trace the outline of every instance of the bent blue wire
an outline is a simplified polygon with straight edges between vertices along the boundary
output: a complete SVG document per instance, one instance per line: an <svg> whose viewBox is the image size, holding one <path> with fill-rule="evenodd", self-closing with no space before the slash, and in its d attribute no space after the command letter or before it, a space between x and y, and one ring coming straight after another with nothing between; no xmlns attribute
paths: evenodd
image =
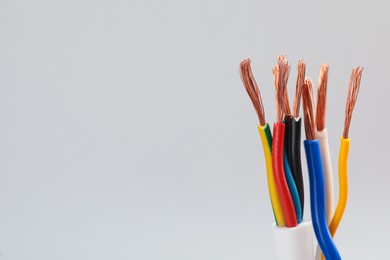
<svg viewBox="0 0 390 260"><path fill-rule="evenodd" d="M298 224L302 222L302 210L298 190L295 182L289 165L287 156L287 152L285 150L284 155L284 165L285 175L289 189L290 192L293 200L295 210Z"/></svg>
<svg viewBox="0 0 390 260"><path fill-rule="evenodd" d="M305 140L304 143L307 161L309 175L310 189L310 196L311 214L313 226L317 240L324 255L327 260L341 260L341 257L336 247L329 231L326 218L325 205L324 177L319 144L318 140Z"/></svg>

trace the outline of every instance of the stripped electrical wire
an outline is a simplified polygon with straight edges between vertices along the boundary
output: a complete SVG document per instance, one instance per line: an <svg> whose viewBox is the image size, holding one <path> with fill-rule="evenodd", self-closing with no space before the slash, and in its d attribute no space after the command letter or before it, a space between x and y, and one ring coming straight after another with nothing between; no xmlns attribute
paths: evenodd
<svg viewBox="0 0 390 260"><path fill-rule="evenodd" d="M281 205L274 178L273 170L272 165L272 137L270 129L268 123L266 122L264 109L260 92L258 85L253 75L252 70L250 64L251 63L250 59L246 59L240 63L240 73L242 81L247 92L251 100L256 112L258 116L259 122L258 129L261 139L263 147L265 159L266 161L267 179L270 197L275 219L277 225L282 227L285 226L285 220L283 214Z"/></svg>
<svg viewBox="0 0 390 260"><path fill-rule="evenodd" d="M276 92L276 121L274 125L274 134L272 146L272 163L275 181L286 223L286 227L293 227L297 226L298 222L295 208L296 204L294 204L290 188L287 181L290 180L291 173L287 172L287 179L284 167L285 166L284 159L284 147L285 125L283 121L286 108L285 98L287 93L286 89L290 70L290 66L285 56L278 56L276 65L273 70L274 80ZM297 195L297 191L293 193Z"/></svg>
<svg viewBox="0 0 390 260"><path fill-rule="evenodd" d="M297 214L298 222L300 222L302 218L304 209L304 192L303 177L301 163L301 127L302 121L299 115L300 101L301 100L302 88L304 81L306 66L303 60L299 60L297 68L298 68L298 73L292 112L292 115L286 111L285 120L286 129L285 132L285 153L287 157L287 163L284 165L288 165L291 170L292 175L296 186L298 191L299 198L299 202L301 209L300 214ZM288 101L285 106L288 107ZM294 201L295 205L299 204ZM288 100L288 96L284 98ZM295 208L297 209L297 205Z"/></svg>
<svg viewBox="0 0 390 260"><path fill-rule="evenodd" d="M349 133L353 112L358 96L363 68L354 68L350 77L345 113L344 128L341 140L338 164L339 186L339 196L336 209L333 213L333 183L326 123L326 111L329 65L323 63L320 68L316 101L312 80L306 77L306 65L302 59L298 63L298 69L293 106L290 108L287 86L290 70L290 65L284 55L277 56L277 64L272 70L274 78L275 92L276 114L273 137L269 125L266 120L262 99L258 85L253 75L249 58L240 63L240 73L243 84L251 100L259 121L258 128L262 143L266 163L268 187L276 224L273 225L273 236L277 259L313 260L312 240L310 230L312 226L319 245L314 259L324 259L339 260L341 257L333 239L345 210L348 196L348 156L350 144ZM304 201L304 194L300 152L301 124L304 120L306 139L304 145L309 176L310 190L311 221L302 221ZM303 121L299 115L301 102L303 109Z"/></svg>
<svg viewBox="0 0 390 260"><path fill-rule="evenodd" d="M321 64L318 82L317 94L316 115L316 137L319 142L320 146L320 151L324 174L325 196L325 202L326 218L329 226L331 219L333 215L334 207L334 197L333 178L331 160L329 149L327 129L325 127L326 106L327 88L329 65L325 64ZM321 259L323 256L321 251L319 247L317 247L316 255L316 259Z"/></svg>
<svg viewBox="0 0 390 260"><path fill-rule="evenodd" d="M326 219L325 206L324 177L320 152L319 142L315 138L315 128L312 93L312 81L309 79L305 79L305 81L302 93L305 127L306 139L304 142L309 175L310 189L310 196L311 214L314 231L321 249L327 259L337 260L341 259L338 251L331 237Z"/></svg>
<svg viewBox="0 0 390 260"><path fill-rule="evenodd" d="M359 67L354 68L350 77L346 106L345 113L345 118L343 136L341 137L339 157L338 164L339 186L339 197L336 209L330 224L329 227L332 236L334 236L336 232L345 210L347 202L348 194L348 157L350 144L350 140L348 135L352 117L353 111L358 97L363 69Z"/></svg>

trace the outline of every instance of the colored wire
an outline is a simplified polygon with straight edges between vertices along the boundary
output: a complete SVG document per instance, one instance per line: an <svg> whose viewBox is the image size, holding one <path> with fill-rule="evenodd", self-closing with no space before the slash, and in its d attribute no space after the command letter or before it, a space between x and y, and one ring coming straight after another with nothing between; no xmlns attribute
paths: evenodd
<svg viewBox="0 0 390 260"><path fill-rule="evenodd" d="M324 175L325 181L325 196L326 214L328 225L330 224L334 211L334 197L333 178L331 162L329 148L327 131L325 127L326 109L327 86L329 67L330 66L326 64L322 64L320 70L318 85L317 95L316 118L316 137L320 143L320 147L321 157L323 164ZM316 259L324 259L320 249L317 247Z"/></svg>
<svg viewBox="0 0 390 260"><path fill-rule="evenodd" d="M343 137L341 137L340 146L339 159L338 164L339 186L339 197L337 206L332 219L329 226L329 230L333 238L335 234L343 216L346 207L348 196L348 157L350 145L350 138L346 139ZM324 260L324 256L321 256L321 259Z"/></svg>
<svg viewBox="0 0 390 260"><path fill-rule="evenodd" d="M325 183L325 192L326 196L325 201L326 207L327 219L328 225L333 215L333 193L334 195L333 187L333 183L332 170L329 149L327 131L325 127L326 111L327 85L328 80L329 64L321 64L318 82L317 96L316 113L315 115L316 119L316 137L320 143L320 147L321 157L323 164Z"/></svg>
<svg viewBox="0 0 390 260"><path fill-rule="evenodd" d="M285 222L280 202L279 196L277 192L273 174L272 163L272 136L270 131L269 126L266 122L264 109L260 92L258 85L253 75L250 64L251 63L250 59L246 59L240 63L240 73L242 81L247 92L251 100L259 119L259 124L258 128L260 135L262 141L265 159L266 160L267 178L270 197L275 219L276 224L281 227L285 226Z"/></svg>
<svg viewBox="0 0 390 260"><path fill-rule="evenodd" d="M325 185L325 195L326 215L328 224L330 224L334 211L334 193L333 178L331 160L329 149L327 130L326 128L321 131L316 131L316 137L319 141L320 145L321 159L322 159L324 175Z"/></svg>
<svg viewBox="0 0 390 260"><path fill-rule="evenodd" d="M330 223L329 228L332 236L334 236L340 223L344 213L346 207L348 196L348 157L350 145L350 141L349 136L348 137L353 112L358 96L360 88L361 78L363 72L363 68L355 67L352 71L350 78L345 112L344 127L343 135L340 142L340 148L338 164L339 186L339 197L336 209L332 219Z"/></svg>
<svg viewBox="0 0 390 260"><path fill-rule="evenodd" d="M316 138L319 140L321 157L323 165L324 176L325 186L325 201L326 217L328 225L330 225L331 220L334 213L334 193L333 178L331 160L329 149L328 140L327 129L325 128L321 131L316 131ZM321 249L317 247L315 259L324 259Z"/></svg>
<svg viewBox="0 0 390 260"><path fill-rule="evenodd" d="M302 211L301 206L300 199L297 187L294 180L288 161L287 157L287 153L285 150L284 155L284 168L286 180L288 185L291 196L294 204L295 212L298 224L302 222Z"/></svg>
<svg viewBox="0 0 390 260"><path fill-rule="evenodd" d="M258 125L258 128L262 143L263 147L266 164L267 175L267 179L272 208L274 213L276 224L280 227L285 227L285 222L281 205L279 197L275 183L272 165L272 137L270 129L268 123L264 126Z"/></svg>
<svg viewBox="0 0 390 260"><path fill-rule="evenodd" d="M272 164L274 175L275 182L279 196L283 212L284 218L285 216L286 227L293 227L297 226L297 220L293 201L287 183L284 170L284 142L285 124L281 122L275 122L274 127L274 135L272 145Z"/></svg>
<svg viewBox="0 0 390 260"><path fill-rule="evenodd" d="M312 97L312 83L311 79L305 79L305 81L302 93L306 140L304 144L306 155L309 175L310 189L310 201L313 226L317 240L322 251L327 259L337 260L341 259L338 251L333 241L328 228L328 224L326 219L325 206L324 176L321 158L319 141L315 139L315 122L313 110L314 101Z"/></svg>
<svg viewBox="0 0 390 260"><path fill-rule="evenodd" d="M318 140L305 140L304 143L309 174L310 190L310 196L311 214L315 235L322 251L326 258L326 259L337 260L342 259L334 243L328 228L325 211L324 179L321 159L320 148Z"/></svg>
<svg viewBox="0 0 390 260"><path fill-rule="evenodd" d="M301 118L295 118L291 116L286 116L285 119L286 128L285 141L286 142L285 146L287 155L288 163L290 167L295 184L298 190L299 197L301 208L301 214L303 217L304 205L304 190L302 170L301 163Z"/></svg>
<svg viewBox="0 0 390 260"><path fill-rule="evenodd" d="M348 157L350 145L350 138L346 139L342 136L340 144L340 148L338 164L339 178L339 197L337 206L329 227L332 236L334 236L336 232L345 210L347 202L348 196Z"/></svg>

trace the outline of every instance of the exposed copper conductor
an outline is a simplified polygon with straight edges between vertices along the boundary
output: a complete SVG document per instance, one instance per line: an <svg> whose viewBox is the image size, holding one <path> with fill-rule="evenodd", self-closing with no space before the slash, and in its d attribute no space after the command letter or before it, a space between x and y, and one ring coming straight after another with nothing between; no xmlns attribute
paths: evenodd
<svg viewBox="0 0 390 260"><path fill-rule="evenodd" d="M240 63L240 73L242 81L249 96L256 111L261 126L265 126L266 125L265 114L262 100L258 85L253 75L252 70L250 64L251 63L250 59L246 59Z"/></svg>
<svg viewBox="0 0 390 260"><path fill-rule="evenodd" d="M287 83L286 86L284 89L284 114L287 115L291 115L291 113L288 94Z"/></svg>
<svg viewBox="0 0 390 260"><path fill-rule="evenodd" d="M316 110L316 121L317 131L320 131L324 130L325 126L326 107L327 85L329 67L330 66L326 64L322 64L320 70L319 78L318 83L317 99Z"/></svg>
<svg viewBox="0 0 390 260"><path fill-rule="evenodd" d="M276 93L276 121L283 121L284 114L291 114L291 113L288 101L287 85L290 69L289 64L285 56L281 55L277 57L277 64L272 70L274 77L274 82Z"/></svg>
<svg viewBox="0 0 390 260"><path fill-rule="evenodd" d="M296 84L295 94L293 102L292 115L296 118L300 117L299 116L300 104L302 92L302 88L304 83L305 77L306 65L304 61L303 60L299 60L297 67L298 67L298 72Z"/></svg>
<svg viewBox="0 0 390 260"><path fill-rule="evenodd" d="M353 68L349 83L347 100L346 104L345 115L343 138L348 138L348 135L353 112L359 92L362 73L363 73L363 68L358 67L354 67L356 68Z"/></svg>
<svg viewBox="0 0 390 260"><path fill-rule="evenodd" d="M313 111L313 94L310 92L313 92L313 86L312 82L310 78L305 78L304 83L302 91L303 111L304 115L304 120L306 139L309 140L314 140L315 138L315 123Z"/></svg>
<svg viewBox="0 0 390 260"><path fill-rule="evenodd" d="M315 123L316 116L315 115L316 111L315 94L314 86L312 82L311 78L307 78L310 80L311 84L309 84L309 87L310 93L313 109L313 122L314 128L316 124Z"/></svg>

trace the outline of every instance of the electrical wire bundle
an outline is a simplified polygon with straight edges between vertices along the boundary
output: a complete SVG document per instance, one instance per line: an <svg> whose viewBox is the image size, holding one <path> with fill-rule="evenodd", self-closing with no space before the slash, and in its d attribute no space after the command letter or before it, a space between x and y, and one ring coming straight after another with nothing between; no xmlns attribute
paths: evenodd
<svg viewBox="0 0 390 260"><path fill-rule="evenodd" d="M271 202L276 224L273 229L276 259L307 260L313 259L311 232L313 227L319 246L314 259L342 259L333 239L346 207L348 191L347 164L350 140L348 136L353 111L358 96L363 69L359 67L353 69L349 84L347 102L345 113L344 131L341 139L339 159L339 197L335 212L333 201L333 180L327 132L325 125L327 85L329 66L325 64L321 65L317 93L317 102L315 102L313 84L310 78L305 77L306 65L303 60L298 61L298 72L292 110L289 104L287 85L290 72L290 65L285 56L277 56L277 63L273 70L275 90L276 116L272 135L269 125L265 119L264 108L259 88L252 72L249 59L240 62L240 73L243 84L251 100L259 119L258 128L262 143L266 163L267 179ZM302 122L299 112L302 98L306 140L303 141L308 169L310 188L310 207L312 221L303 221L304 205L304 190L301 160L301 128Z"/></svg>

